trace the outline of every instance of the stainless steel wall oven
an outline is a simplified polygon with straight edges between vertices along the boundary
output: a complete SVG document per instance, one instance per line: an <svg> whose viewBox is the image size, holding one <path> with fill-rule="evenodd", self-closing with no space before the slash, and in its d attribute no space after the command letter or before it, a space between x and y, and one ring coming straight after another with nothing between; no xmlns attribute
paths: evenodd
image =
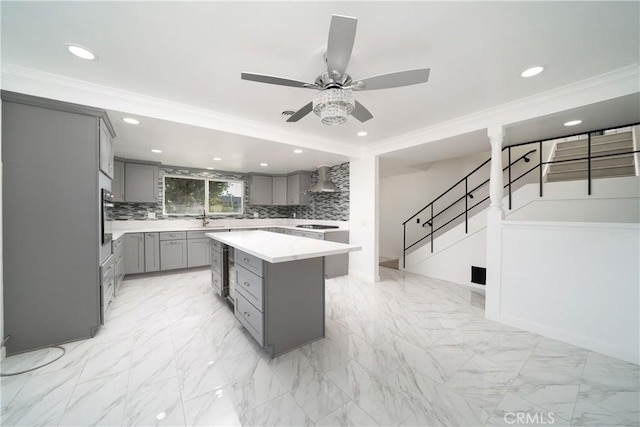
<svg viewBox="0 0 640 427"><path fill-rule="evenodd" d="M112 240L112 209L114 206L113 201L113 197L112 193L107 190L103 188L101 192L101 241L102 245L109 244Z"/></svg>

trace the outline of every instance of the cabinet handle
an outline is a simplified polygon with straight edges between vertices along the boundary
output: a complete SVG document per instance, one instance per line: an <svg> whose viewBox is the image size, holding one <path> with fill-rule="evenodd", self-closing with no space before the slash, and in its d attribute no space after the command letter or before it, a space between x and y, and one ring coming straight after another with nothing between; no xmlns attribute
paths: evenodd
<svg viewBox="0 0 640 427"><path fill-rule="evenodd" d="M243 258L243 261L247 263L251 262L249 261L251 260L247 258Z"/></svg>
<svg viewBox="0 0 640 427"><path fill-rule="evenodd" d="M142 240L143 240L143 235L140 235L139 239Z"/></svg>
<svg viewBox="0 0 640 427"><path fill-rule="evenodd" d="M250 283L248 282L244 282L243 284L248 287L249 285L250 287Z"/></svg>
<svg viewBox="0 0 640 427"><path fill-rule="evenodd" d="M246 312L244 312L244 314L246 317L250 317L250 313Z"/></svg>

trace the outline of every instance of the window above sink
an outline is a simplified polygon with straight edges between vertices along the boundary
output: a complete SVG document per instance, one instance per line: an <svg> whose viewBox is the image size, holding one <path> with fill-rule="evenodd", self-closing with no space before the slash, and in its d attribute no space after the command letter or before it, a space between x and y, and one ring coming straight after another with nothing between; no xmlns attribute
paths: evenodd
<svg viewBox="0 0 640 427"><path fill-rule="evenodd" d="M201 215L205 212L209 215L242 215L244 211L244 182L239 180L227 180L165 175L163 179L163 214L168 215Z"/></svg>

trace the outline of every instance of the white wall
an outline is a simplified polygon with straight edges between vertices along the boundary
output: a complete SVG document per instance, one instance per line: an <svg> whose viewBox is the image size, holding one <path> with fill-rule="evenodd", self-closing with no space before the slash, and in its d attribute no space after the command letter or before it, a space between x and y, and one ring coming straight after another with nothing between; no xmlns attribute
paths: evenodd
<svg viewBox="0 0 640 427"><path fill-rule="evenodd" d="M484 161L490 157L489 151L468 156L455 158L437 162L425 171L407 174L384 177L380 179L380 256L387 258L398 258L402 257L403 241L403 230L402 223L412 215ZM353 204L353 197L350 202Z"/></svg>
<svg viewBox="0 0 640 427"><path fill-rule="evenodd" d="M499 313L490 317L496 320L637 364L640 363L640 269L640 224L562 223L506 221L501 226L502 257L501 264L501 283L499 293Z"/></svg>
<svg viewBox="0 0 640 427"><path fill-rule="evenodd" d="M577 181L550 183L544 185L544 198L539 198L539 188L537 184L528 184L513 193L513 210L505 210L508 221L550 221L640 223L640 177L624 177L594 180L591 197L586 194L586 181ZM406 262L406 271L465 285L476 286L470 282L470 269L472 265L485 267L487 254L486 241L486 211L469 218L469 234L464 234L464 224L459 225L434 241L434 253L430 253L430 245L426 245L407 255ZM503 200L503 206L507 207L508 201L506 196Z"/></svg>
<svg viewBox="0 0 640 427"><path fill-rule="evenodd" d="M371 282L379 280L378 251L378 181L378 170L379 160L377 156L368 155L358 158L351 158L350 163L350 231L349 236L351 244L362 246L362 251L350 252L349 257L349 274Z"/></svg>

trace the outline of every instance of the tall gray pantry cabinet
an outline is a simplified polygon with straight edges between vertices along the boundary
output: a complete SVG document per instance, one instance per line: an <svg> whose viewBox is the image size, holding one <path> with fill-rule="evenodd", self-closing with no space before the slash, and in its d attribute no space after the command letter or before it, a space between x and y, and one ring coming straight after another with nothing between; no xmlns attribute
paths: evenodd
<svg viewBox="0 0 640 427"><path fill-rule="evenodd" d="M77 105L2 91L3 218L4 264L4 308L5 334L12 337L7 343L7 355L93 336L100 325L100 262L108 246L102 246L100 212L100 183L109 188L110 180L100 170L100 126L114 138L113 129L104 111Z"/></svg>

